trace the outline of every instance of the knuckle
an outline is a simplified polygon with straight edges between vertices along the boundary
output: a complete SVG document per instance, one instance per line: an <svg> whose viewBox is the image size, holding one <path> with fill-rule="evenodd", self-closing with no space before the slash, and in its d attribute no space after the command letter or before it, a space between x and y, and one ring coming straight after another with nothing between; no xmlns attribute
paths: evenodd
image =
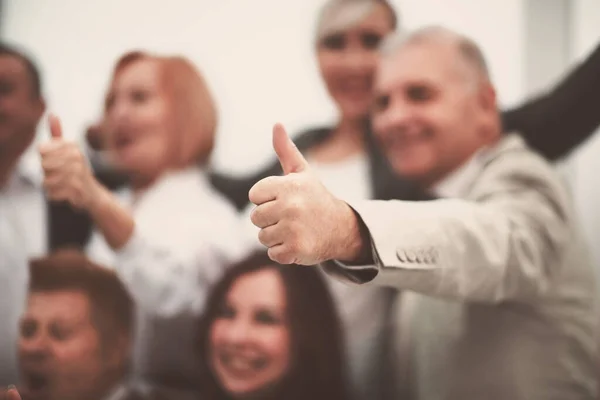
<svg viewBox="0 0 600 400"><path fill-rule="evenodd" d="M290 176L289 184L291 189L296 192L297 192L301 191L304 185L304 181L302 178L301 174L296 174Z"/></svg>
<svg viewBox="0 0 600 400"><path fill-rule="evenodd" d="M298 196L293 196L287 199L286 209L288 216L295 219L301 216L303 212L304 208L304 201Z"/></svg>
<svg viewBox="0 0 600 400"><path fill-rule="evenodd" d="M299 253L300 247L298 240L294 237L292 237L289 241L287 245L287 252L290 254L295 254Z"/></svg>
<svg viewBox="0 0 600 400"><path fill-rule="evenodd" d="M250 215L250 219L251 221L254 225L258 225L260 221L261 217L260 213L261 213L257 206L256 208L253 209Z"/></svg>
<svg viewBox="0 0 600 400"><path fill-rule="evenodd" d="M279 258L279 254L273 248L269 248L267 252L268 255L270 259L276 262L280 263Z"/></svg>
<svg viewBox="0 0 600 400"><path fill-rule="evenodd" d="M79 163L81 162L83 157L81 153L78 149L72 146L69 149L70 158L75 162Z"/></svg>
<svg viewBox="0 0 600 400"><path fill-rule="evenodd" d="M260 242L264 245L266 245L267 237L268 236L265 230L263 229L261 229L258 234L258 238Z"/></svg>
<svg viewBox="0 0 600 400"><path fill-rule="evenodd" d="M249 191L248 194L248 198L250 202L256 204L257 196L257 189L255 184Z"/></svg>
<svg viewBox="0 0 600 400"><path fill-rule="evenodd" d="M293 254L289 250L286 244L282 246L278 246L275 248L269 248L268 253L269 257L274 261L280 264L290 264L290 260L293 260Z"/></svg>

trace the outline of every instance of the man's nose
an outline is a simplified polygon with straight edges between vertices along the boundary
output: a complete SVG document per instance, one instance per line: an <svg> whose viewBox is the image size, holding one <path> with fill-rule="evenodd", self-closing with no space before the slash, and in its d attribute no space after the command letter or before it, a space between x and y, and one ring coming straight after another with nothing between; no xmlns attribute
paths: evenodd
<svg viewBox="0 0 600 400"><path fill-rule="evenodd" d="M126 123L130 116L131 107L127 101L116 101L113 105L108 113L107 117L112 123L117 125L121 124Z"/></svg>
<svg viewBox="0 0 600 400"><path fill-rule="evenodd" d="M412 118L413 114L407 105L397 101L395 102L391 102L385 110L378 113L374 118L375 125L376 129L382 131L397 130L407 125Z"/></svg>
<svg viewBox="0 0 600 400"><path fill-rule="evenodd" d="M50 341L47 335L40 333L35 335L27 338L20 338L19 351L22 355L28 359L32 359L37 360L46 357L50 352Z"/></svg>

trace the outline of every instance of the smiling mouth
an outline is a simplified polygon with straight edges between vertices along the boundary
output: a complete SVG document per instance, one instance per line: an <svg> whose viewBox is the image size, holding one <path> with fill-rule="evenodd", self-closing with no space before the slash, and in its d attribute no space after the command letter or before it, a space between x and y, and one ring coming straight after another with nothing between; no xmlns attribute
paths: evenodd
<svg viewBox="0 0 600 400"><path fill-rule="evenodd" d="M268 360L264 357L246 357L233 354L221 353L218 358L220 363L227 372L239 379L243 379L253 377L262 370L268 366Z"/></svg>
<svg viewBox="0 0 600 400"><path fill-rule="evenodd" d="M414 130L410 133L401 131L392 133L389 134L383 141L386 147L396 148L401 150L430 140L434 135L433 131L430 129L425 128L425 129Z"/></svg>
<svg viewBox="0 0 600 400"><path fill-rule="evenodd" d="M356 95L361 94L370 93L372 88L372 80L365 77L347 77L338 81L338 86L341 91L348 94L354 94Z"/></svg>
<svg viewBox="0 0 600 400"><path fill-rule="evenodd" d="M118 136L115 142L115 147L120 150L125 148L132 144L135 141L129 136L125 135L122 135Z"/></svg>
<svg viewBox="0 0 600 400"><path fill-rule="evenodd" d="M23 378L22 380L23 384L23 391L25 395L25 400L32 399L44 399L46 398L45 394L48 392L49 386L49 380L47 375L43 373L39 372L26 372L22 374Z"/></svg>

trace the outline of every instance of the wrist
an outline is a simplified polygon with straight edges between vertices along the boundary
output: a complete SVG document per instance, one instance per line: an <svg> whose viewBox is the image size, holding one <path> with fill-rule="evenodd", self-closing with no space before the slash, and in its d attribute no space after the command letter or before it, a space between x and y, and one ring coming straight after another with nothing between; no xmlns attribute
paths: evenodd
<svg viewBox="0 0 600 400"><path fill-rule="evenodd" d="M103 187L100 183L94 180L90 186L90 199L86 208L89 213L93 216L98 214L102 212L102 209L104 209L108 200L108 194L107 189Z"/></svg>
<svg viewBox="0 0 600 400"><path fill-rule="evenodd" d="M336 255L332 258L349 264L369 264L371 259L369 234L367 229L360 217L348 204L340 200L340 208L341 222L338 226L341 228L339 237L341 239L339 244L336 248Z"/></svg>

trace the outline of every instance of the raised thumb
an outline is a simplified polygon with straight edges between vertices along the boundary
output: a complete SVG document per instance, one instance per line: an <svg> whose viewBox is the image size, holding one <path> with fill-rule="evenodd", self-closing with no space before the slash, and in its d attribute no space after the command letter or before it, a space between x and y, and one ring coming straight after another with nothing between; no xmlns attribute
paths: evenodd
<svg viewBox="0 0 600 400"><path fill-rule="evenodd" d="M308 168L308 163L290 138L281 124L276 124L273 129L273 146L281 165L285 175L296 172L302 172Z"/></svg>
<svg viewBox="0 0 600 400"><path fill-rule="evenodd" d="M59 139L63 137L61 124L59 119L56 115L52 114L51 113L48 117L49 129L50 129L51 137L55 139Z"/></svg>

